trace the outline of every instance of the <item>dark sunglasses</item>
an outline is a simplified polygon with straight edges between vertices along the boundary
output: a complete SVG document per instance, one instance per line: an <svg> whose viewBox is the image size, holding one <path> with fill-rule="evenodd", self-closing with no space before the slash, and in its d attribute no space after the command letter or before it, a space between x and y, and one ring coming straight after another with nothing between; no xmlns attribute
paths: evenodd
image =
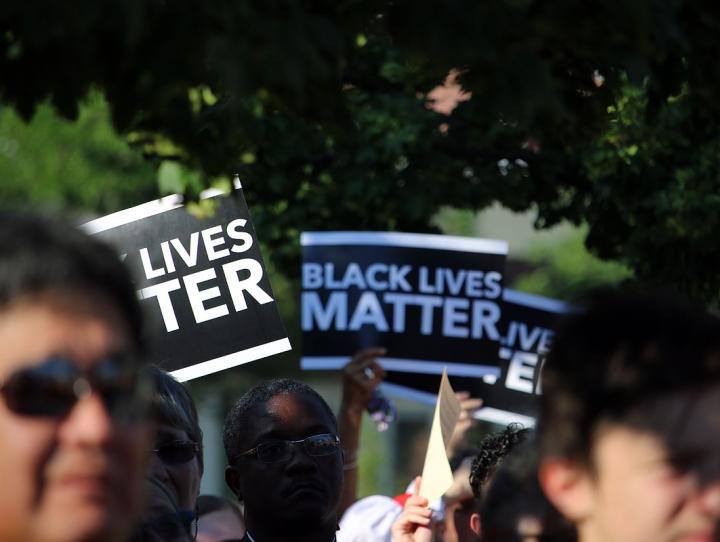
<svg viewBox="0 0 720 542"><path fill-rule="evenodd" d="M0 384L0 392L8 408L14 413L25 416L38 417L61 418L68 415L78 400L94 392L98 393L111 416L117 420L130 420L143 416L148 412L150 390L148 382L143 383L124 356L115 356L98 363L88 371L82 371L73 362L61 357L53 357L38 365L23 368L13 373Z"/></svg>
<svg viewBox="0 0 720 542"><path fill-rule="evenodd" d="M166 443L159 446L153 450L164 464L169 465L176 465L186 463L195 458L199 452L200 448L197 442L187 440L185 441L175 441Z"/></svg>
<svg viewBox="0 0 720 542"><path fill-rule="evenodd" d="M300 445L309 456L325 456L333 454L339 451L340 447L340 441L337 436L330 434L319 434L298 440L281 440L269 441L261 444L236 456L235 461L241 457L255 455L262 463L273 463L288 460L291 456L293 447Z"/></svg>

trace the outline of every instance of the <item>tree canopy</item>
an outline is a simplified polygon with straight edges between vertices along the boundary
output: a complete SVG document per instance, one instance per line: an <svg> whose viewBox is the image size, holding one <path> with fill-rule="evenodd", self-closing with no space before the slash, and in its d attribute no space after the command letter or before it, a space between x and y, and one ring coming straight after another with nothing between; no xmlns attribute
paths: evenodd
<svg viewBox="0 0 720 542"><path fill-rule="evenodd" d="M588 224L587 246L601 257L625 262L640 279L675 285L709 302L718 300L720 249L714 235L720 228L720 181L718 177L720 68L715 60L720 30L720 4L698 0L629 0L618 2L554 0L342 1L115 0L68 2L6 0L0 10L0 100L28 119L46 99L64 116L75 119L79 104L92 88L100 90L109 102L115 127L155 162L176 161L206 184L217 176L240 172L259 232L282 269L296 255L299 230L326 229L432 230L431 218L442 205L478 210L496 201L513 210L537 210L537 227L546 228L565 220ZM434 88L448 85L455 108L433 107Z"/></svg>

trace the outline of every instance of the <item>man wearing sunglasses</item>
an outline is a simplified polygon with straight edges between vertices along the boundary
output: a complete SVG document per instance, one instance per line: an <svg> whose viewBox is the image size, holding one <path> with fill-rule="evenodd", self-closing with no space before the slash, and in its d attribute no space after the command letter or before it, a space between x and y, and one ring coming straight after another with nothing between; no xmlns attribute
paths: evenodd
<svg viewBox="0 0 720 542"><path fill-rule="evenodd" d="M0 540L7 542L117 542L125 540L142 510L141 494L152 430L144 418L147 404L136 376L141 350L141 320L136 295L128 275L114 251L66 225L14 213L0 212L0 458Z"/></svg>
<svg viewBox="0 0 720 542"><path fill-rule="evenodd" d="M147 366L142 372L152 384L152 414L157 426L153 451L146 479L149 491L149 501L143 516L143 523L131 542L191 542L197 529L196 508L203 468L202 435L194 402L188 389L166 372L156 366Z"/></svg>
<svg viewBox="0 0 720 542"><path fill-rule="evenodd" d="M246 528L245 542L330 542L334 540L338 523L337 512L342 486L342 456L335 417L326 402L310 387L290 379L281 379L258 385L247 393L235 404L226 418L224 434L224 444L229 464L226 470L226 481L233 492L244 503Z"/></svg>

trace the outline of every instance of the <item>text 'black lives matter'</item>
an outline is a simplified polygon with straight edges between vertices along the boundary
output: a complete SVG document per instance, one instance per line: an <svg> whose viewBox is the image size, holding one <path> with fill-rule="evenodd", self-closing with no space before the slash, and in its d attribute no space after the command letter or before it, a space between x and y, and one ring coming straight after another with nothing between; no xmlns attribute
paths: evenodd
<svg viewBox="0 0 720 542"><path fill-rule="evenodd" d="M499 377L500 371L497 360L504 272L508 245L503 241L437 235L384 232L306 232L300 237L303 248L301 319L303 334L303 356L301 361L303 369L337 369L342 367L358 349L369 346L384 346L389 354L381 361L386 369L411 374L441 374L445 366L449 375L458 374L479 377L489 374Z"/></svg>

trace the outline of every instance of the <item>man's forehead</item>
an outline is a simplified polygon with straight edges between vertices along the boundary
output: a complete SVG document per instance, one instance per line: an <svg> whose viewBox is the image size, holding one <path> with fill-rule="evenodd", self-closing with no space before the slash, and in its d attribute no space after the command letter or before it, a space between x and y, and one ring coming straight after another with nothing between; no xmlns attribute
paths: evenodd
<svg viewBox="0 0 720 542"><path fill-rule="evenodd" d="M643 442L642 436L650 437L657 443L658 453L662 460L681 471L697 473L701 484L720 479L720 384L711 384L703 387L675 391L642 403L630 411L618 425L633 434L635 443ZM649 460L654 459L647 454Z"/></svg>
<svg viewBox="0 0 720 542"><path fill-rule="evenodd" d="M317 427L319 429L334 430L334 425L330 416L326 409L319 399L310 393L284 393L276 394L266 401L256 404L247 414L248 418L247 422L248 436L252 438L257 435L265 433L302 431L307 428Z"/></svg>
<svg viewBox="0 0 720 542"><path fill-rule="evenodd" d="M43 294L20 298L0 309L0 350L2 354L4 373L29 365L38 364L50 356L65 357L84 368L111 354L123 354L129 352L132 347L126 323L115 306L103 297L84 297L78 293L47 292Z"/></svg>

